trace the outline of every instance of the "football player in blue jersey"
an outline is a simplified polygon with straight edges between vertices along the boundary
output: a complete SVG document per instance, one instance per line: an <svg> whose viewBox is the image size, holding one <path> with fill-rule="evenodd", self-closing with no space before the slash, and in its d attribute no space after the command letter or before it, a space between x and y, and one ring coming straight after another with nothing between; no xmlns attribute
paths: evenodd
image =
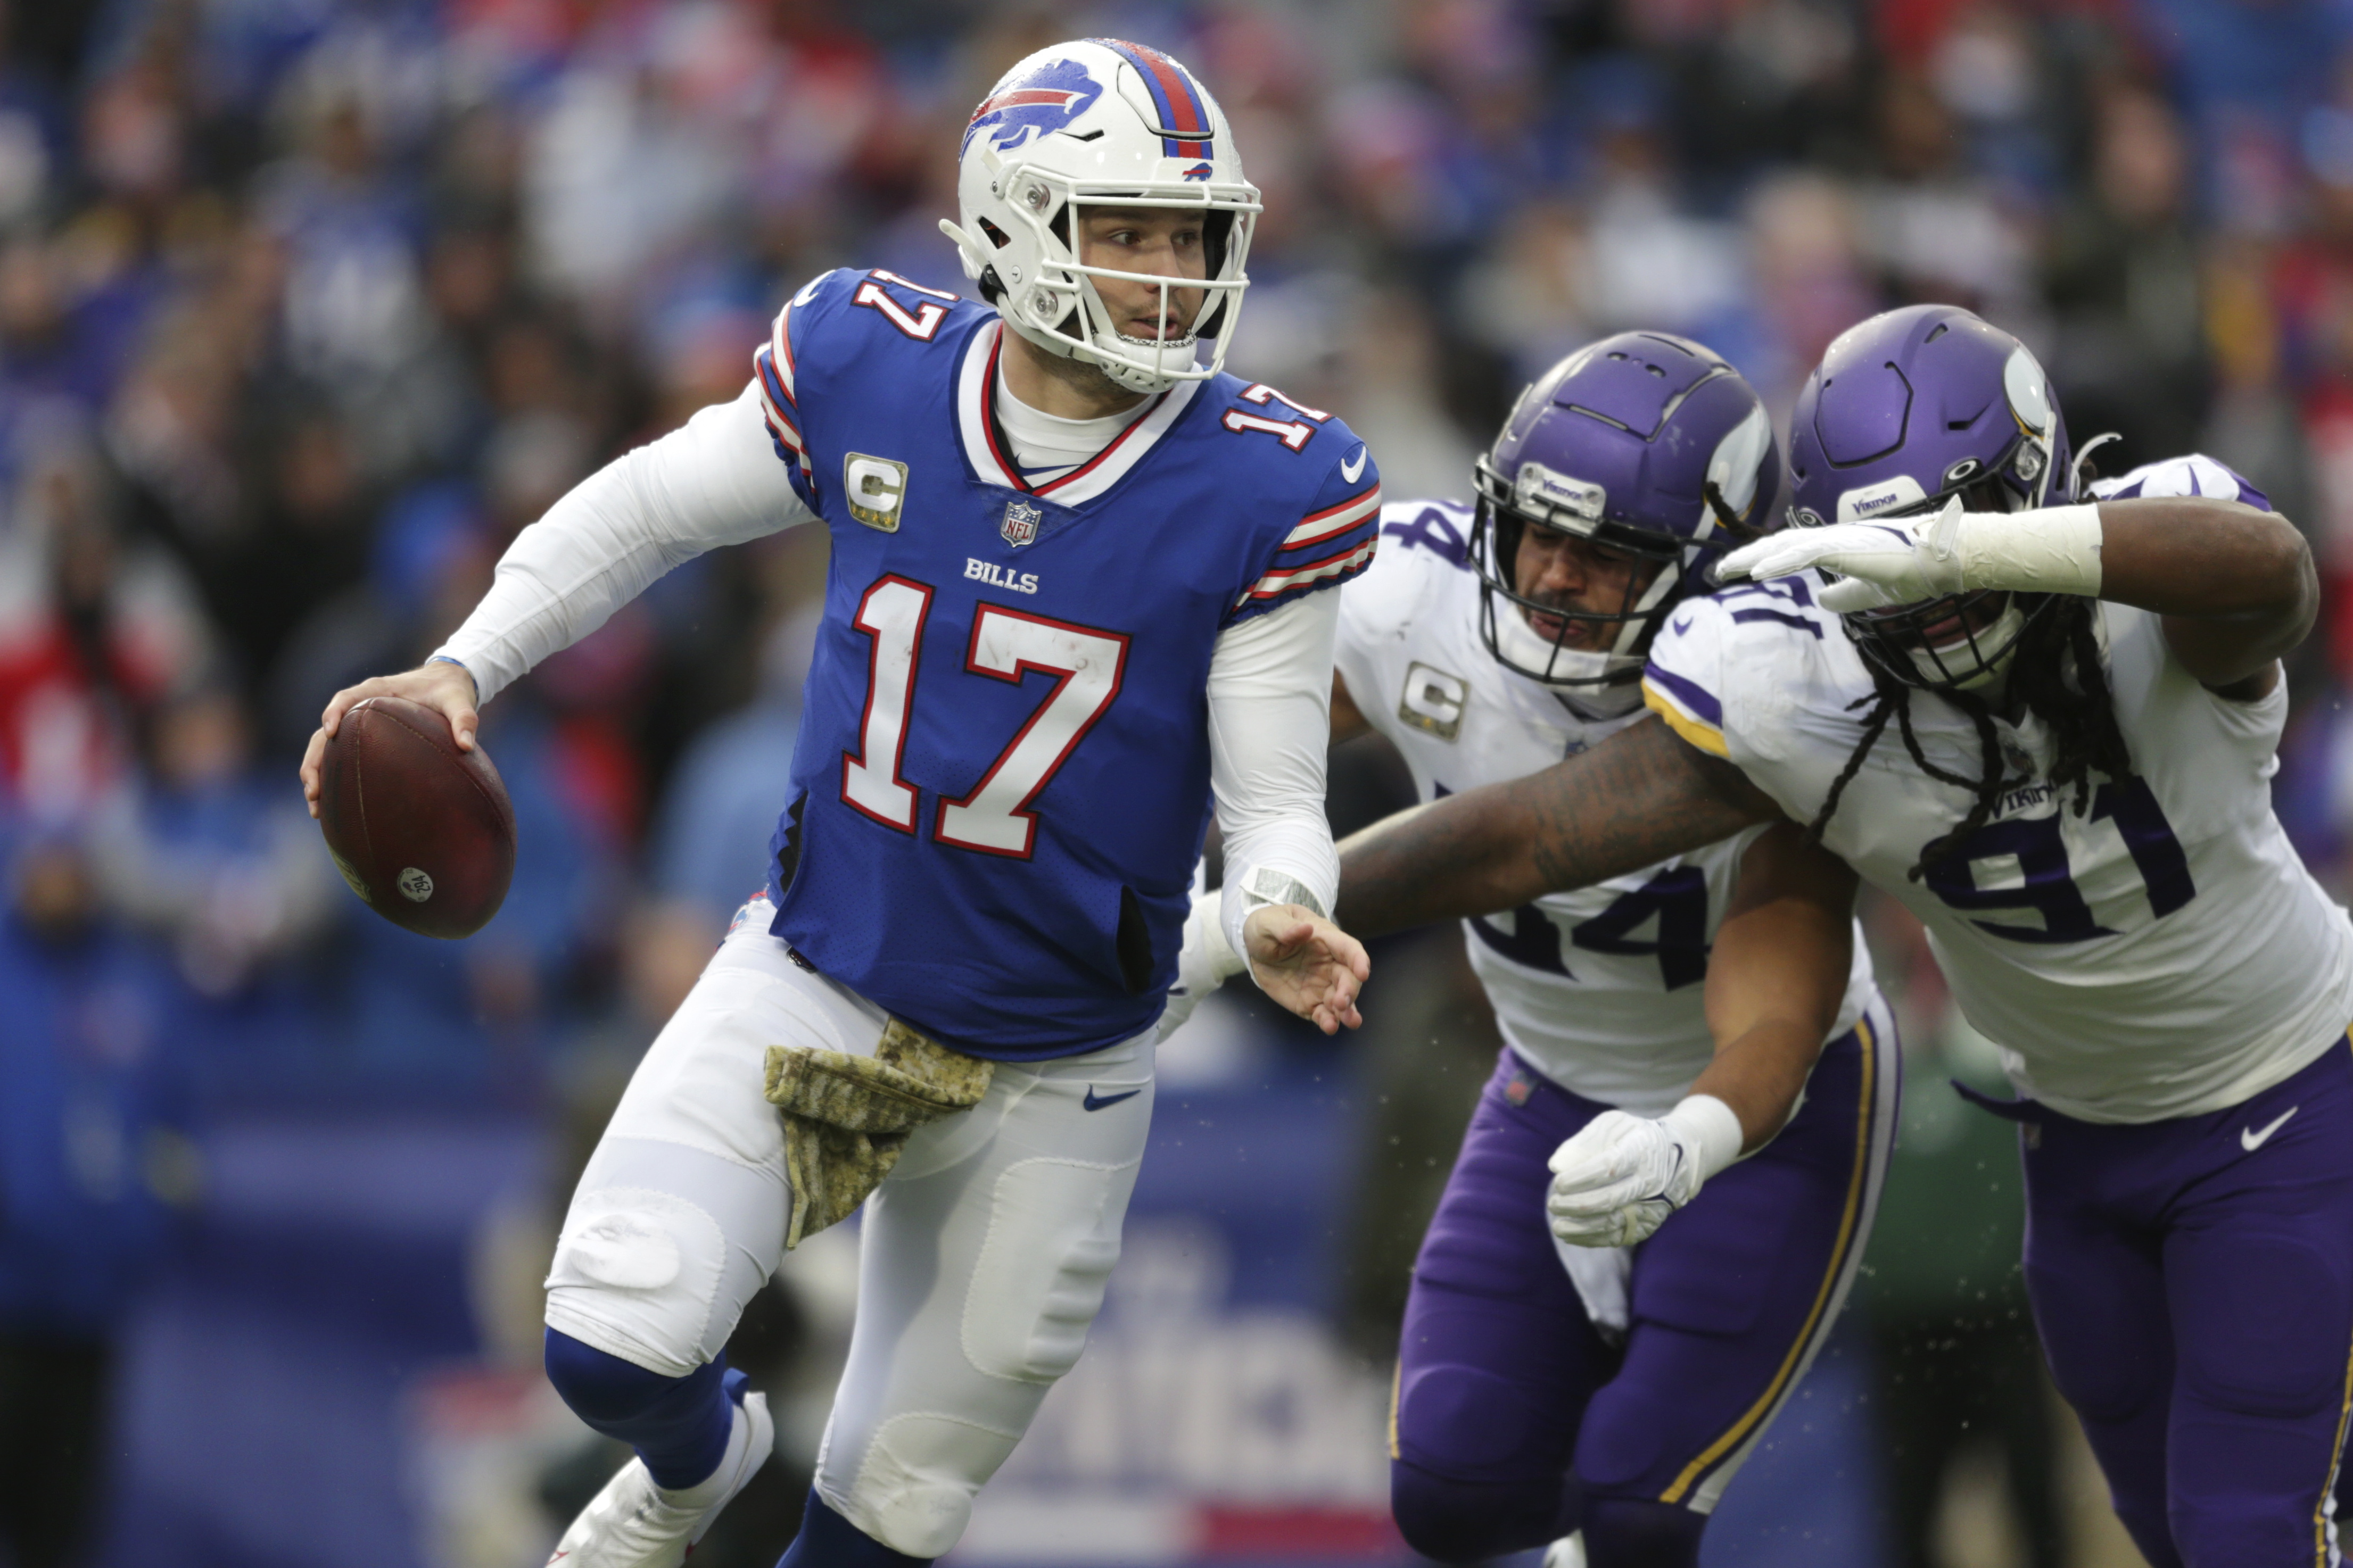
<svg viewBox="0 0 2353 1568"><path fill-rule="evenodd" d="M826 604L766 881L638 1068L576 1190L548 1279L546 1368L571 1407L637 1454L561 1539L566 1568L676 1563L769 1451L770 1421L722 1355L741 1309L798 1238L864 1205L860 1316L791 1564L911 1564L946 1552L1051 1384L1072 1366L1103 1300L1152 1110L1155 1026L1176 973L1194 866L1213 814L1227 845L1226 935L1269 993L1328 1032L1355 1024L1364 951L1328 920L1337 869L1321 805L1338 586L1373 558L1380 493L1369 453L1337 418L1219 372L1241 307L1257 204L1219 107L1185 68L1152 48L1104 38L1049 47L1017 65L976 110L960 147L959 222L944 225L987 306L872 270L815 279L781 310L743 395L595 474L516 540L481 605L427 667L339 692L302 766L314 804L321 750L352 704L390 691L433 704L470 746L480 704L699 551L820 519L833 540Z"/></svg>

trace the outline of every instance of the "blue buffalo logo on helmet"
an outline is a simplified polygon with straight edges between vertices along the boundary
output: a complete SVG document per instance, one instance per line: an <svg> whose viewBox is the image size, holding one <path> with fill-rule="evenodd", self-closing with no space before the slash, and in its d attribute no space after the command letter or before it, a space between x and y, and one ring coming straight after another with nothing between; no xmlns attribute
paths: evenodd
<svg viewBox="0 0 2353 1568"><path fill-rule="evenodd" d="M1885 312L1852 327L1834 340L1799 396L1791 419L1791 522L1802 526L1915 516L1939 510L1957 498L1968 510L2021 510L2073 500L2079 480L2063 419L2041 364L2017 339L1958 306L1919 305ZM1841 622L1859 650L1879 668L1905 684L1936 689L1969 689L1991 681L2030 624L2051 603L2048 595L1976 592L1847 615Z"/></svg>
<svg viewBox="0 0 2353 1568"><path fill-rule="evenodd" d="M1632 704L1651 639L1676 603L1706 588L1706 567L1724 550L1766 531L1779 484L1779 464L1768 417L1757 395L1729 363L1697 342L1663 333L1627 332L1594 343L1556 364L1525 392L1493 446L1473 467L1478 500L1468 555L1481 581L1481 634L1490 652L1509 668L1607 706ZM1613 606L1554 604L1517 579L1522 543L1532 528L1579 537L1603 557L1632 558L1620 601Z"/></svg>
<svg viewBox="0 0 2353 1568"><path fill-rule="evenodd" d="M1064 129L1096 102L1103 89L1078 60L1065 58L1052 61L1027 77L1004 88L980 104L968 125L959 150L968 148L975 136L987 130L997 151L1005 153L1031 140Z"/></svg>

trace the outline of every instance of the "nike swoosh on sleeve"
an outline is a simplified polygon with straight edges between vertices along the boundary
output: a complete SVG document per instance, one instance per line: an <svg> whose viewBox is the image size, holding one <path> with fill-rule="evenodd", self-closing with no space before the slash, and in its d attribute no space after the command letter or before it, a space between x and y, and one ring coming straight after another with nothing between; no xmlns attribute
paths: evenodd
<svg viewBox="0 0 2353 1568"><path fill-rule="evenodd" d="M1352 460L1343 461L1340 465L1340 472L1346 482L1355 483L1362 474L1368 453L1368 447L1362 444Z"/></svg>

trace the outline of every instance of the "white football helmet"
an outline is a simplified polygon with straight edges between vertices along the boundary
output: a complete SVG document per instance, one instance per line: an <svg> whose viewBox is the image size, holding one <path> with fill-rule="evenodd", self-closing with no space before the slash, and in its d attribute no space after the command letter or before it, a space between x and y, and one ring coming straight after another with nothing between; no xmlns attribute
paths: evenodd
<svg viewBox="0 0 2353 1568"><path fill-rule="evenodd" d="M961 226L943 220L940 226L957 244L964 268L1016 332L1052 353L1096 364L1123 388L1150 394L1219 373L1249 282L1243 269L1261 196L1245 177L1224 115L1189 70L1157 50L1114 39L1090 39L1061 44L1033 54L1012 68L984 100L969 122L960 153L958 192ZM1208 277L1199 282L1086 265L1074 248L1082 209L1101 206L1204 208ZM1133 337L1117 331L1092 280L1108 278L1158 285L1161 339ZM1185 291L1197 291L1201 301L1189 321L1173 319ZM1196 362L1199 339L1214 342L1207 366Z"/></svg>

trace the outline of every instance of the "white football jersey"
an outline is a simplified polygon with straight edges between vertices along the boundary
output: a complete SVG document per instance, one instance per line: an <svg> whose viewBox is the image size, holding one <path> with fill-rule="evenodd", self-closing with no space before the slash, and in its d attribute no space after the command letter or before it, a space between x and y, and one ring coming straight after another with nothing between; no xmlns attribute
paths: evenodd
<svg viewBox="0 0 2353 1568"><path fill-rule="evenodd" d="M2137 1123L2225 1109L2295 1073L2344 1037L2353 1016L2353 925L2307 873L2272 812L2269 787L2288 700L2284 683L2260 702L2232 702L2204 689L2171 654L2157 615L2105 601L2096 607L2117 720L2139 774L2099 783L2086 813L2046 780L2054 750L2040 720L1996 725L2014 785L1968 846L1915 881L1909 874L1923 847L1965 818L1972 793L1926 775L1892 722L1842 795L1826 832L1826 845L1921 919L1957 1003L1972 1025L1998 1044L2017 1090L2083 1121ZM1646 701L1691 743L1733 761L1797 821L1810 823L1859 740L1873 681L1837 616L1817 605L1820 580L1811 574L1736 588L1680 606L1655 643L1644 683ZM1973 780L1981 767L1975 725L1953 704L1914 691L1909 710L1924 754L1944 771Z"/></svg>
<svg viewBox="0 0 2353 1568"><path fill-rule="evenodd" d="M1507 1042L1535 1068L1577 1094L1645 1115L1669 1110L1709 1062L1715 1050L1702 1005L1706 956L1729 900L1741 853L1762 828L1589 889L1547 896L1515 911L1465 921L1467 951ZM1335 664L1356 707L1405 756L1422 801L1531 773L1603 740L1641 714L1587 720L1544 685L1504 668L1479 635L1480 584L1464 559L1472 513L1458 502L1407 501L1383 507L1383 542L1369 571L1344 590ZM1852 1027L1874 992L1869 957L1858 931L1852 978L1832 1037Z"/></svg>

